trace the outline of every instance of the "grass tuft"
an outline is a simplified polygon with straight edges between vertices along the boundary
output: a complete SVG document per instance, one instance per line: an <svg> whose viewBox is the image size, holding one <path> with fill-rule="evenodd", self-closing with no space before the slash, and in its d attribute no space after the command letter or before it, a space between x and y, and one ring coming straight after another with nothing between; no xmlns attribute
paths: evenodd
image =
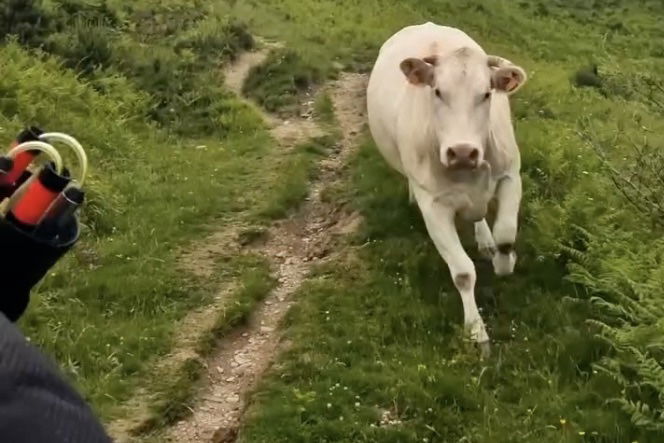
<svg viewBox="0 0 664 443"><path fill-rule="evenodd" d="M260 104L269 112L296 113L299 107L299 99L302 94L321 82L324 78L324 72L314 63L304 59L295 51L288 49L283 49L271 53L263 64L253 68L250 72L243 86L243 93Z"/></svg>
<svg viewBox="0 0 664 443"><path fill-rule="evenodd" d="M331 136L323 136L298 146L284 159L283 164L279 169L291 171L276 186L276 195L279 197L271 200L266 199L259 213L261 217L269 219L276 219L284 217L292 210L296 210L308 194L310 181L315 177L317 160L328 154L334 145L335 139Z"/></svg>

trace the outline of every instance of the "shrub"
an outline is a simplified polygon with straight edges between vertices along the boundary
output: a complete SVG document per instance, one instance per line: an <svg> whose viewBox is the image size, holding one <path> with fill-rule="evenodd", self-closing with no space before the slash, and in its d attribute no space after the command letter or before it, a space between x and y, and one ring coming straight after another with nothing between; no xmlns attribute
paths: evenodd
<svg viewBox="0 0 664 443"><path fill-rule="evenodd" d="M607 142L600 139L588 129L589 125L586 122L583 134L587 142L594 150L602 162L605 171L608 175L619 193L630 206L651 219L653 223L664 227L664 155L661 151L663 147L651 142L646 138L639 140L628 139L623 141L628 147L620 146L622 160L617 164L610 152L616 149L608 146ZM664 114L664 85L650 80L646 82L649 86L647 94L642 87L639 91L630 87L625 87L631 94L637 94L643 103L647 103L660 112ZM640 118L636 115L633 120L636 125L641 126Z"/></svg>
<svg viewBox="0 0 664 443"><path fill-rule="evenodd" d="M91 75L96 69L104 69L110 67L113 55L113 35L111 29L98 22L96 23L84 18L77 18L68 31L57 34L50 38L46 50L63 58L65 66L87 76Z"/></svg>
<svg viewBox="0 0 664 443"><path fill-rule="evenodd" d="M0 7L0 38L5 39L9 36L16 36L20 43L31 46L40 46L43 42L50 29L51 19L44 9L41 0L5 0Z"/></svg>
<svg viewBox="0 0 664 443"><path fill-rule="evenodd" d="M65 25L75 20L82 20L98 23L102 26L117 28L121 26L122 20L118 9L110 7L106 0L97 1L65 0L57 0L58 18L59 16L58 24L59 30L62 31Z"/></svg>
<svg viewBox="0 0 664 443"><path fill-rule="evenodd" d="M600 88L602 85L602 81L599 75L598 69L597 65L593 65L579 69L574 75L572 80L574 85L578 87L589 87Z"/></svg>
<svg viewBox="0 0 664 443"><path fill-rule="evenodd" d="M158 44L164 40L184 32L206 17L209 5L201 0L196 0L185 2L171 0L167 1L150 0L147 4L137 8L129 14L130 28L140 41Z"/></svg>
<svg viewBox="0 0 664 443"><path fill-rule="evenodd" d="M228 22L217 17L213 17L202 22L179 40L175 46L176 50L180 51L184 49L189 49L195 53L206 62L215 64L227 60L234 60L240 52L253 49L255 45L255 41L244 24L236 22Z"/></svg>

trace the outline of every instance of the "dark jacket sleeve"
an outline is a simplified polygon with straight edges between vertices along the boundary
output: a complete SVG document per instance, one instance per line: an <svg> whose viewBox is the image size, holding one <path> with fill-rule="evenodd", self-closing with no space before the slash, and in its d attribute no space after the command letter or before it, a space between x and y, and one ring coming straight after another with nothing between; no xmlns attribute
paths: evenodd
<svg viewBox="0 0 664 443"><path fill-rule="evenodd" d="M6 317L0 313L0 441L16 443L84 443L111 442L100 423L80 395L68 384L50 361L34 347L28 343L26 339Z"/></svg>

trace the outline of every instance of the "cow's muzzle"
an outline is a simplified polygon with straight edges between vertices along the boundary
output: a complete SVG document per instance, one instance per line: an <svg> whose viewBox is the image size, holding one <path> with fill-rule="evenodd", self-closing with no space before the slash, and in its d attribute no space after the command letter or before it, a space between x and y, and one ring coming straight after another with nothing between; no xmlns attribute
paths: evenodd
<svg viewBox="0 0 664 443"><path fill-rule="evenodd" d="M478 167L481 161L480 154L480 150L475 146L468 144L460 144L454 146L448 147L445 153L446 157L447 167L454 169L474 169Z"/></svg>

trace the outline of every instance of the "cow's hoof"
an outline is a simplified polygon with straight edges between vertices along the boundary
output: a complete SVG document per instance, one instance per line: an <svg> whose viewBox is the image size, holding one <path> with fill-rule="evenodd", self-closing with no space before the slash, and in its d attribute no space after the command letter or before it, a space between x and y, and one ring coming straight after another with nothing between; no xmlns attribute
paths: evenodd
<svg viewBox="0 0 664 443"><path fill-rule="evenodd" d="M466 333L470 335L470 339L472 342L479 343L489 342L490 339L488 335L484 324L481 318L476 319L478 320L467 322L465 324L465 329Z"/></svg>
<svg viewBox="0 0 664 443"><path fill-rule="evenodd" d="M495 243L491 242L491 243L478 244L478 250L480 254L481 257L487 260L493 260L494 257L497 253L497 249Z"/></svg>
<svg viewBox="0 0 664 443"><path fill-rule="evenodd" d="M475 224L475 239L477 244L478 250L482 258L488 260L492 260L498 249L493 237L486 224L483 220L480 222Z"/></svg>
<svg viewBox="0 0 664 443"><path fill-rule="evenodd" d="M495 274L499 276L504 276L512 274L514 270L516 262L516 254L513 250L506 254L500 252L494 255L492 261L493 266Z"/></svg>
<svg viewBox="0 0 664 443"><path fill-rule="evenodd" d="M480 355L481 360L486 360L490 358L491 354L491 349L490 342L491 341L487 340L482 342L477 343L479 349Z"/></svg>

